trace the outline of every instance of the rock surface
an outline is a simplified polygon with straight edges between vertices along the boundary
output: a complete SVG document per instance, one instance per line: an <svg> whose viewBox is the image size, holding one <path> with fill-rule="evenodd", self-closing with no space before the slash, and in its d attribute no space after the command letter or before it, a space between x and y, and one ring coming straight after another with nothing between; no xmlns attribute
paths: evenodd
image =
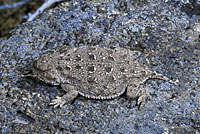
<svg viewBox="0 0 200 134"><path fill-rule="evenodd" d="M4 134L11 133L78 133L152 133L156 134L165 133L181 133L196 134L200 133L200 65L199 20L198 16L189 17L172 2L155 1L151 0L147 2L141 1L124 0L120 1L82 1L74 0L69 2L65 2L57 8L48 11L42 15L38 20L26 23L13 30L9 39L1 39L0 46L0 133ZM69 45L73 47L84 45L100 45L109 47L120 46L139 50L143 53L147 53L153 50L148 57L150 62L148 66L154 70L173 79L178 79L180 82L180 86L175 86L165 81L159 80L149 80L143 86L148 87L150 95L141 111L137 110L136 101L130 100L125 96L119 97L112 100L99 100L87 99L80 96L70 105L66 105L62 108L54 108L48 104L55 96L61 96L66 93L58 86L52 86L37 80L30 77L24 77L32 68L33 63L39 55L47 51L63 45ZM137 60L143 63L143 55Z"/></svg>

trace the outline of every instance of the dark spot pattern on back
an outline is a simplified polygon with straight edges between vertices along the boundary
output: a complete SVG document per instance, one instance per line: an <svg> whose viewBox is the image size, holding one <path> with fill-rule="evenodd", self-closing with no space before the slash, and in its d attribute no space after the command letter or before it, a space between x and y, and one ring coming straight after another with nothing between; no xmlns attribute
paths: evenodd
<svg viewBox="0 0 200 134"><path fill-rule="evenodd" d="M91 76L87 78L88 83L93 84L97 83L96 82L95 78Z"/></svg>
<svg viewBox="0 0 200 134"><path fill-rule="evenodd" d="M109 76L108 81L109 79L110 84L111 83L115 82L116 78L115 76Z"/></svg>
<svg viewBox="0 0 200 134"><path fill-rule="evenodd" d="M125 72L125 68L120 68L120 70L123 74Z"/></svg>
<svg viewBox="0 0 200 134"><path fill-rule="evenodd" d="M81 56L80 55L76 55L74 61L77 62L81 61Z"/></svg>
<svg viewBox="0 0 200 134"><path fill-rule="evenodd" d="M68 71L71 71L73 69L69 66L67 66L64 68Z"/></svg>
<svg viewBox="0 0 200 134"><path fill-rule="evenodd" d="M106 74L107 73L111 73L113 68L111 67L105 67Z"/></svg>
<svg viewBox="0 0 200 134"><path fill-rule="evenodd" d="M94 73L96 69L94 65L90 65L87 67L87 71L91 73Z"/></svg>
<svg viewBox="0 0 200 134"><path fill-rule="evenodd" d="M88 55L89 59L94 60L96 60L96 56L94 54L90 53L88 54L89 56Z"/></svg>
<svg viewBox="0 0 200 134"><path fill-rule="evenodd" d="M115 58L113 56L109 55L108 57L108 61L109 60L113 62L115 61Z"/></svg>
<svg viewBox="0 0 200 134"><path fill-rule="evenodd" d="M78 71L79 69L80 71L81 67L80 65L76 65L75 67Z"/></svg>

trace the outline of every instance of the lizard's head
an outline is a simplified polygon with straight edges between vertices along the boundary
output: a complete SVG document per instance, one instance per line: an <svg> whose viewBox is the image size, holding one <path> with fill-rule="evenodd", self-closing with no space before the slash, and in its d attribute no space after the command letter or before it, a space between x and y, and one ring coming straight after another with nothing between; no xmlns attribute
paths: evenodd
<svg viewBox="0 0 200 134"><path fill-rule="evenodd" d="M59 85L60 83L60 79L59 74L55 66L57 64L56 61L57 63L56 56L52 53L54 52L49 52L47 53L46 53L40 56L40 58L36 61L34 62L33 67L33 71L34 75L35 75L40 79L45 82L48 83L55 85Z"/></svg>

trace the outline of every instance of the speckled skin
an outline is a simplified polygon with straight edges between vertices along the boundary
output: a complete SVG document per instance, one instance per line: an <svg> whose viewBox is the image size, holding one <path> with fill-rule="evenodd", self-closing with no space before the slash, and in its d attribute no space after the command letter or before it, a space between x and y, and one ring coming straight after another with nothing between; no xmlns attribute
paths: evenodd
<svg viewBox="0 0 200 134"><path fill-rule="evenodd" d="M134 99L134 98L139 97L138 101L137 101L140 106L148 95L148 92L146 88L139 88L140 84L142 84L147 80L151 78L157 78L165 80L177 84L177 83L162 75L150 70L146 65L139 63L131 50L121 47L117 47L112 49L107 47L93 46L69 47L64 46L58 48L53 52L48 52L44 54L34 63L33 72L40 79L47 83L54 85L61 85L63 89L68 92L63 96L53 100L51 104L56 107L58 106L62 107L65 103L70 102L76 98L78 94L79 94L88 98L99 99L109 99L114 98L122 94L126 91L127 96Z"/></svg>

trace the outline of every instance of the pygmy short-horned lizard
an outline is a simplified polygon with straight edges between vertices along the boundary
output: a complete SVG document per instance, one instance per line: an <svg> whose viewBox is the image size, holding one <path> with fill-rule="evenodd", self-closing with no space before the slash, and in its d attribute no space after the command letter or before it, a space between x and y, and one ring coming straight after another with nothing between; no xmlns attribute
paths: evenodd
<svg viewBox="0 0 200 134"><path fill-rule="evenodd" d="M34 63L33 68L33 73L40 79L47 83L54 85L61 85L62 88L68 92L63 97L56 97L50 104L54 105L54 108L58 106L62 107L65 103L70 102L76 98L78 94L79 94L88 98L99 99L109 99L122 95L127 89L126 95L130 98L134 98L138 97L137 105L141 106L148 95L148 91L147 88L138 87L142 84L147 80L152 78L156 78L168 81L172 83L177 84L178 83L169 79L169 78L149 69L146 65L139 63L133 55L133 51L125 48L119 47L111 48L96 46L67 47L59 47L54 51L45 53Z"/></svg>

